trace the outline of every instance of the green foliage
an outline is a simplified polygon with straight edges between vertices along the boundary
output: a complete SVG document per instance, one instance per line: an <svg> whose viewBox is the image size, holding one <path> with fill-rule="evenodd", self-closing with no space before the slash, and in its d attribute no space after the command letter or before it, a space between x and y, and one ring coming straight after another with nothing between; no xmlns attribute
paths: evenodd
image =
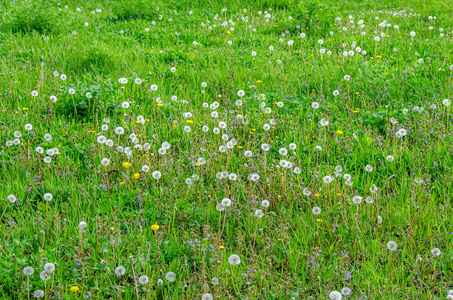
<svg viewBox="0 0 453 300"><path fill-rule="evenodd" d="M307 1L300 1L297 6L295 13L295 18L302 23L307 33L312 33L316 32L318 33L325 34L334 28L334 19L338 14L334 5L334 3L329 3L325 5L326 1L316 0L309 0Z"/></svg>
<svg viewBox="0 0 453 300"><path fill-rule="evenodd" d="M13 10L10 17L11 19L10 23L6 24L7 28L14 33L19 33L28 34L34 32L41 34L58 33L60 28L60 27L55 17L48 13L50 8L47 4L30 4L32 5L23 6Z"/></svg>
<svg viewBox="0 0 453 300"><path fill-rule="evenodd" d="M112 11L114 15L114 19L118 21L133 20L139 19L150 20L158 20L158 13L155 9L155 6L153 2L144 0L137 0L135 1L114 1L112 4Z"/></svg>

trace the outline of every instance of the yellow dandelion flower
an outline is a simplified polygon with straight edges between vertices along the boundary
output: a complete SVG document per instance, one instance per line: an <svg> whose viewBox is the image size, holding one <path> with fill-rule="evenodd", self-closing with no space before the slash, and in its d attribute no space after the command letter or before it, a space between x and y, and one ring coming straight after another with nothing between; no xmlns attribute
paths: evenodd
<svg viewBox="0 0 453 300"><path fill-rule="evenodd" d="M376 58L382 58L382 56L378 55L377 54Z"/></svg>
<svg viewBox="0 0 453 300"><path fill-rule="evenodd" d="M232 32L228 31L225 33L229 34Z"/></svg>
<svg viewBox="0 0 453 300"><path fill-rule="evenodd" d="M158 222L154 222L154 223L151 227L152 230L155 231L159 230L160 226L156 223Z"/></svg>
<svg viewBox="0 0 453 300"><path fill-rule="evenodd" d="M93 130L91 130L86 133L95 133L95 131Z"/></svg>
<svg viewBox="0 0 453 300"><path fill-rule="evenodd" d="M360 111L356 110L354 111L352 112L354 113L358 113Z"/></svg>
<svg viewBox="0 0 453 300"><path fill-rule="evenodd" d="M317 222L322 222L324 220L320 219L317 219Z"/></svg>
<svg viewBox="0 0 453 300"><path fill-rule="evenodd" d="M320 197L320 194L316 194L318 193L314 194L316 197Z"/></svg>
<svg viewBox="0 0 453 300"><path fill-rule="evenodd" d="M256 83L261 83L262 81L261 80L257 80Z"/></svg>
<svg viewBox="0 0 453 300"><path fill-rule="evenodd" d="M140 178L140 174L139 173L135 173L132 177L134 178L132 179L139 179Z"/></svg>
<svg viewBox="0 0 453 300"><path fill-rule="evenodd" d="M25 112L25 110L29 110L29 108L24 107L22 108Z"/></svg>
<svg viewBox="0 0 453 300"><path fill-rule="evenodd" d="M125 162L122 164L123 168L127 169L131 167L131 164L129 162Z"/></svg>
<svg viewBox="0 0 453 300"><path fill-rule="evenodd" d="M244 147L241 146L237 146L237 148L242 149Z"/></svg>
<svg viewBox="0 0 453 300"><path fill-rule="evenodd" d="M124 180L123 182L120 182L119 185L124 185L125 184Z"/></svg>
<svg viewBox="0 0 453 300"><path fill-rule="evenodd" d="M162 103L158 103L157 106L160 107L164 105Z"/></svg>
<svg viewBox="0 0 453 300"><path fill-rule="evenodd" d="M72 286L70 289L70 291L74 293L79 291L81 289L77 286Z"/></svg>
<svg viewBox="0 0 453 300"><path fill-rule="evenodd" d="M221 245L219 247L220 249L224 249L225 247Z"/></svg>
<svg viewBox="0 0 453 300"><path fill-rule="evenodd" d="M343 131L339 130L337 130L336 133L340 135L343 134Z"/></svg>
<svg viewBox="0 0 453 300"><path fill-rule="evenodd" d="M194 122L191 120L186 120L186 123L192 124Z"/></svg>

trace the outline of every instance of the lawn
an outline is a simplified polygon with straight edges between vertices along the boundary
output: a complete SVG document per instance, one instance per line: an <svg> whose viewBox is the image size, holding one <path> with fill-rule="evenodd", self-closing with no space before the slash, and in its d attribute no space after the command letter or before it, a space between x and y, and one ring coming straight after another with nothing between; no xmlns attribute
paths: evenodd
<svg viewBox="0 0 453 300"><path fill-rule="evenodd" d="M230 0L105 1L0 0L0 299L332 299L453 299L453 112L453 2L413 0Z"/></svg>

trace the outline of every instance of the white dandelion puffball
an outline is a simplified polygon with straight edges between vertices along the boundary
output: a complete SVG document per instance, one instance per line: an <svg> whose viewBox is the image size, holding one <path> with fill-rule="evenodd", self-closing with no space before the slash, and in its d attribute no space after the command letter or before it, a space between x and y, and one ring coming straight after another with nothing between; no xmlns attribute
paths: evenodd
<svg viewBox="0 0 453 300"><path fill-rule="evenodd" d="M222 205L226 207L229 207L231 204L231 200L228 198L224 198L221 202Z"/></svg>
<svg viewBox="0 0 453 300"><path fill-rule="evenodd" d="M329 298L332 300L341 300L342 298L342 296L340 292L336 291L332 291L329 295Z"/></svg>
<svg viewBox="0 0 453 300"><path fill-rule="evenodd" d="M212 294L206 293L202 295L201 299L204 300L213 300L213 296L211 295Z"/></svg>
<svg viewBox="0 0 453 300"><path fill-rule="evenodd" d="M321 208L316 206L317 207L313 207L312 211L314 215L319 215L321 212Z"/></svg>
<svg viewBox="0 0 453 300"><path fill-rule="evenodd" d="M104 166L108 166L110 164L110 160L108 158L104 158L101 160L101 164Z"/></svg>
<svg viewBox="0 0 453 300"><path fill-rule="evenodd" d="M142 275L139 279L139 283L143 285L146 285L149 281L149 277L145 275Z"/></svg>
<svg viewBox="0 0 453 300"><path fill-rule="evenodd" d="M79 230L81 230L81 231L85 228L87 227L87 223L85 221L81 221L78 225Z"/></svg>
<svg viewBox="0 0 453 300"><path fill-rule="evenodd" d="M51 201L53 199L53 195L50 193L45 193L43 196L44 200L49 201Z"/></svg>
<svg viewBox="0 0 453 300"><path fill-rule="evenodd" d="M124 275L126 271L126 269L122 266L118 266L115 270L115 275L119 277Z"/></svg>
<svg viewBox="0 0 453 300"><path fill-rule="evenodd" d="M29 276L33 274L34 273L34 269L32 267L28 266L23 269L23 274L27 276Z"/></svg>
<svg viewBox="0 0 453 300"><path fill-rule="evenodd" d="M398 247L397 243L393 241L389 241L387 244L387 248L391 251L396 251Z"/></svg>
<svg viewBox="0 0 453 300"><path fill-rule="evenodd" d="M44 270L47 274L51 274L53 273L55 269L55 265L52 263L46 263L44 266Z"/></svg>
<svg viewBox="0 0 453 300"><path fill-rule="evenodd" d="M170 271L171 272L166 273L165 278L167 280L170 282L174 282L176 279L176 275L175 273Z"/></svg>
<svg viewBox="0 0 453 300"><path fill-rule="evenodd" d="M255 211L255 216L259 218L265 217L264 216L264 212L262 210L258 209Z"/></svg>
<svg viewBox="0 0 453 300"><path fill-rule="evenodd" d="M31 124L27 124L24 126L25 130L29 131L33 129L33 126Z"/></svg>
<svg viewBox="0 0 453 300"><path fill-rule="evenodd" d="M433 248L431 251L432 255L436 257L440 256L441 254L441 250L438 248Z"/></svg>
<svg viewBox="0 0 453 300"><path fill-rule="evenodd" d="M228 261L231 265L239 265L241 261L240 257L238 255L234 254L233 254L229 256Z"/></svg>
<svg viewBox="0 0 453 300"><path fill-rule="evenodd" d="M152 177L156 180L159 180L161 177L162 176L160 171L155 171L152 173Z"/></svg>
<svg viewBox="0 0 453 300"><path fill-rule="evenodd" d="M17 198L13 195L8 195L7 199L12 203L15 203L17 200Z"/></svg>

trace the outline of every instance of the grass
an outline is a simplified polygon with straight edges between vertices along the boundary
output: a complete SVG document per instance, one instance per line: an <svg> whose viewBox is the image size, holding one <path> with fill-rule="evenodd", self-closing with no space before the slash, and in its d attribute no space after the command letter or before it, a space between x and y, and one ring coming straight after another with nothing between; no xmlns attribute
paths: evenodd
<svg viewBox="0 0 453 300"><path fill-rule="evenodd" d="M453 26L451 1L296 1L286 0L228 1L214 0L180 1L22 1L0 1L0 159L0 299L218 299L438 299L453 298L452 145Z"/></svg>

